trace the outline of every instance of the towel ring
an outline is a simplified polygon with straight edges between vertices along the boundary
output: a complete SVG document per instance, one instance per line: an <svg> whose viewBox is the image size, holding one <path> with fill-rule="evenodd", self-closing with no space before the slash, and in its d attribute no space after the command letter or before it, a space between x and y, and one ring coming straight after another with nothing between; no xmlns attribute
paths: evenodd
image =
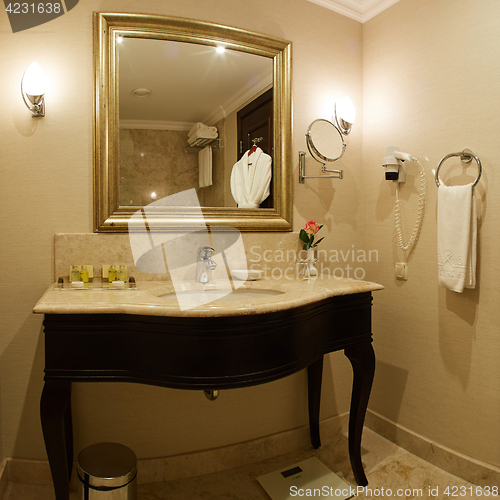
<svg viewBox="0 0 500 500"><path fill-rule="evenodd" d="M474 155L470 149L464 149L463 151L449 154L442 158L437 167L435 177L436 186L440 187L439 174L439 170L442 164L448 159L452 157L460 157L461 161L465 163L470 163L474 159L476 160L478 167L478 175L472 186L474 188L480 180L482 173L482 167L481 162L478 157Z"/></svg>

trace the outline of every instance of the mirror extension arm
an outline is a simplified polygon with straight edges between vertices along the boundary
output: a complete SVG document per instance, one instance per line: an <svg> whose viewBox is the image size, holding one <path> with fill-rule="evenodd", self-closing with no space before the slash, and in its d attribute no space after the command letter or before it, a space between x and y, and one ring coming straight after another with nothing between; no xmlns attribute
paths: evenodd
<svg viewBox="0 0 500 500"><path fill-rule="evenodd" d="M306 179L311 178L334 178L343 179L343 171L341 170L327 169L324 163L323 165L322 170L323 173L330 172L334 174L332 175L308 176L306 176L305 165L305 159L306 153L302 151L299 151L299 183L305 183Z"/></svg>

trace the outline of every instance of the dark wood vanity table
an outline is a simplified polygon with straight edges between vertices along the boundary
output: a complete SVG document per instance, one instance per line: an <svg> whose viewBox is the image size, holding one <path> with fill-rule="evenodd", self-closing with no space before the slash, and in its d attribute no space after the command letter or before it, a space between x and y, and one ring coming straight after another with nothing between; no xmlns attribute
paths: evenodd
<svg viewBox="0 0 500 500"><path fill-rule="evenodd" d="M73 456L71 408L71 387L73 383L92 382L133 382L180 389L197 390L231 389L269 382L307 368L309 421L312 447L320 447L319 415L323 365L323 355L343 349L351 363L354 373L349 425L349 454L355 478L359 485L368 484L361 460L361 441L363 425L374 374L375 364L371 328L371 290L365 292L334 296L290 309L252 315L197 317L172 317L130 314L53 314L45 312L45 384L41 399L41 422L57 500L68 500Z"/></svg>

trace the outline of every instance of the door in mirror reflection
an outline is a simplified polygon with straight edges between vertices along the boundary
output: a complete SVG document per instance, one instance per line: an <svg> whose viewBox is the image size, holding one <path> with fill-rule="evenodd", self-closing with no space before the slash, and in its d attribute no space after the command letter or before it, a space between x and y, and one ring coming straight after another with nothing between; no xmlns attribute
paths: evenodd
<svg viewBox="0 0 500 500"><path fill-rule="evenodd" d="M255 146L259 147L265 153L269 155L273 158L273 90L269 89L244 107L237 114L237 119L238 141L239 149L238 160L242 157L245 152ZM273 181L271 177L270 194L259 206L259 208L273 208Z"/></svg>

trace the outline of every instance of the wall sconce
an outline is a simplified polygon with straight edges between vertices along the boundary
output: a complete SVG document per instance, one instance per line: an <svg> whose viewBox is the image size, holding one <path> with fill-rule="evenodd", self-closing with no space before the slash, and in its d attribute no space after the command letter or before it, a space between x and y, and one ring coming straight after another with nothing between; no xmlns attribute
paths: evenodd
<svg viewBox="0 0 500 500"><path fill-rule="evenodd" d="M351 130L356 117L356 113L354 105L349 97L345 96L344 95L343 99L335 103L335 114L334 118L337 126L340 130L343 135L348 135Z"/></svg>
<svg viewBox="0 0 500 500"><path fill-rule="evenodd" d="M25 104L32 113L32 117L41 117L45 116L45 104L44 95L46 91L47 81L45 76L40 66L34 61L23 75L21 83L21 92Z"/></svg>
<svg viewBox="0 0 500 500"><path fill-rule="evenodd" d="M326 163L333 163L339 160L345 152L346 144L343 137L350 133L356 115L354 106L351 100L346 96L340 101L335 103L335 108L333 120L334 123L324 119L319 119L312 122L306 134L306 143L311 156L318 162L323 164L322 173L332 173L332 175L310 176L306 176L305 167L305 157L306 153L302 151L299 152L299 182L304 184L307 178L343 178L343 170L334 170L326 168Z"/></svg>

